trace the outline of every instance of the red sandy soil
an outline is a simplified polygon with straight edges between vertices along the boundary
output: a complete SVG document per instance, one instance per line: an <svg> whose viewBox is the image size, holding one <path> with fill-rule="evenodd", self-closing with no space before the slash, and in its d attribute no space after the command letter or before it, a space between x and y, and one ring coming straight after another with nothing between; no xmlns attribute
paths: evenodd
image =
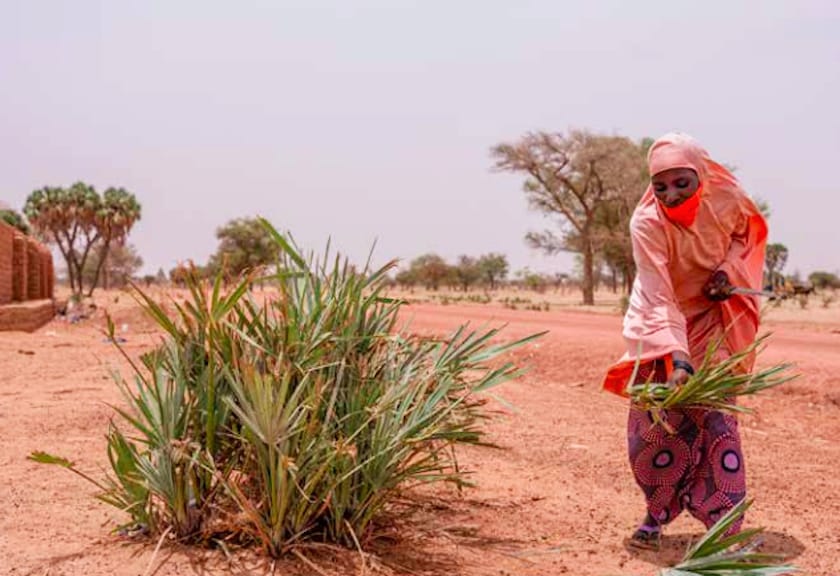
<svg viewBox="0 0 840 576"><path fill-rule="evenodd" d="M461 493L444 486L413 492L407 496L417 506L396 511L392 540L370 543L364 564L357 553L318 549L304 554L324 574L606 575L623 574L651 575L680 556L692 538L702 534L701 524L687 516L680 517L667 531L662 552L641 554L626 549L626 538L643 515L643 501L626 462L625 439L626 403L599 390L601 373L621 352L619 317L571 312L529 312L486 306L437 306L427 304L410 306L414 330L443 334L466 320L475 326L509 324L503 333L507 339L549 329L550 333L515 357L531 368L526 376L497 390L513 408L492 400L487 438L499 448L470 447L461 451L461 463L477 486ZM70 473L26 461L31 450L44 450L71 458L94 475L107 464L104 441L112 404L121 402L108 369L125 369L124 362L101 334L102 318L72 326L57 320L35 334L0 333L0 575L142 575L147 573L204 575L269 573L272 564L252 553L198 551L167 544L154 556L155 542L129 540L110 533L120 513L93 499L88 485ZM775 335L761 362L797 361L803 378L748 402L758 410L741 421L751 495L756 501L747 524L767 527L765 550L785 554L809 575L840 574L840 365L840 322L809 327L801 323L770 325ZM127 351L138 354L155 344L155 331L124 298L121 304L109 303L118 325L126 324ZM317 574L317 570L297 558L276 563L275 574Z"/></svg>

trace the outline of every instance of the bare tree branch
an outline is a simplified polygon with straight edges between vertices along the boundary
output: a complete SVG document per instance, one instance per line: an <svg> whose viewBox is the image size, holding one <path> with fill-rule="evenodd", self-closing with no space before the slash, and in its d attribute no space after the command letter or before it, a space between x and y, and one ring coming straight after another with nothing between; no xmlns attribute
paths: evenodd
<svg viewBox="0 0 840 576"><path fill-rule="evenodd" d="M601 256L615 266L624 261L627 250L620 247L623 243L629 247L629 234L623 231L630 219L621 208L623 199L625 204L635 204L644 188L645 161L639 146L628 139L615 136L602 136L583 131L572 131L567 134L542 132L526 134L516 143L502 143L490 149L496 170L526 175L523 190L531 208L545 214L556 214L571 227L561 239L549 232L529 232L526 239L530 246L550 254L571 249L583 255L584 265L583 291L585 304L594 303L594 288L593 283L596 251L608 251L611 257ZM609 209L609 215L601 216Z"/></svg>

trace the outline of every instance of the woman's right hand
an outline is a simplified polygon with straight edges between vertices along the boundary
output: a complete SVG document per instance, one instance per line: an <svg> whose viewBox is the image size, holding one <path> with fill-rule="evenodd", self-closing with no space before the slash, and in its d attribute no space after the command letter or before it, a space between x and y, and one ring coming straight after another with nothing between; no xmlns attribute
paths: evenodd
<svg viewBox="0 0 840 576"><path fill-rule="evenodd" d="M677 366L675 366L670 375L666 384L670 387L680 386L686 383L691 375L687 369ZM685 353L678 351L674 351L671 356L673 361L676 363L680 363L691 366L691 358Z"/></svg>
<svg viewBox="0 0 840 576"><path fill-rule="evenodd" d="M717 269L711 276L702 289L703 294L711 301L716 302L721 302L727 300L732 295L733 287L726 272Z"/></svg>
<svg viewBox="0 0 840 576"><path fill-rule="evenodd" d="M667 386L672 388L680 386L686 383L690 376L689 372L681 368L677 368L672 371L671 375L668 380Z"/></svg>

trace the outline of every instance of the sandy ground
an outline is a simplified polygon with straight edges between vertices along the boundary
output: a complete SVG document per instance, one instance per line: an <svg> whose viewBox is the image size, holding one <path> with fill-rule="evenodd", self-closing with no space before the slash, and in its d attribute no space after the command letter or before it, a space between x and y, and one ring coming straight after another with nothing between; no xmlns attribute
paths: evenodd
<svg viewBox="0 0 840 576"><path fill-rule="evenodd" d="M415 330L442 333L467 320L475 325L507 323L506 338L547 330L551 332L516 358L532 368L526 377L497 391L515 410L493 401L488 439L499 447L463 449L461 459L477 486L460 494L444 486L408 495L418 505L413 513L397 512L395 539L372 545L364 566L357 554L314 550L306 556L326 574L375 573L441 575L655 574L657 568L677 558L702 527L688 516L680 517L668 530L660 553L636 553L626 549L626 538L642 515L643 503L625 459L625 403L598 390L605 366L621 352L618 315L584 314L573 311L532 312L492 306L415 304L409 308ZM72 326L57 320L35 334L0 334L0 575L261 574L272 569L262 558L240 553L229 559L217 551L193 551L167 545L153 558L154 542L126 540L109 533L120 514L91 498L89 486L70 473L26 461L27 453L40 449L66 456L93 473L106 464L104 439L112 404L120 401L108 370L124 368L121 359L100 332L101 320ZM792 312L767 322L776 335L762 362L798 361L802 379L751 401L758 413L741 419L750 491L756 502L747 523L767 527L766 549L786 555L811 575L840 574L840 348L840 312L826 311L813 323ZM123 296L116 303L111 295L107 302L119 326L124 324L127 350L137 354L155 344L155 333ZM316 569L297 559L275 565L276 574L317 574Z"/></svg>

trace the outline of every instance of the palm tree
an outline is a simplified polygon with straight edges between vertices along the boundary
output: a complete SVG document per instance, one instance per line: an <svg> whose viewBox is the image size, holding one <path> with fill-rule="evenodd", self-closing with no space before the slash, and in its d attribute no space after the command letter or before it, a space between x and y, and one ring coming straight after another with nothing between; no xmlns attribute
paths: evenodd
<svg viewBox="0 0 840 576"><path fill-rule="evenodd" d="M104 247L103 258L100 262L100 269L112 242L116 241L122 244L133 226L140 218L141 208L134 195L121 188L110 188L100 197L94 187L83 182L77 182L68 188L46 187L33 191L26 201L24 212L33 228L48 242L56 244L67 265L68 275L72 291L76 296L84 293L83 271L93 248ZM98 283L99 269L87 294L92 293Z"/></svg>
<svg viewBox="0 0 840 576"><path fill-rule="evenodd" d="M98 285L103 270L107 271L105 264L108 258L112 243L122 247L130 231L141 216L141 207L134 195L122 188L109 188L104 191L101 204L94 217L95 224L100 237L101 247L101 255L88 293L89 297Z"/></svg>

